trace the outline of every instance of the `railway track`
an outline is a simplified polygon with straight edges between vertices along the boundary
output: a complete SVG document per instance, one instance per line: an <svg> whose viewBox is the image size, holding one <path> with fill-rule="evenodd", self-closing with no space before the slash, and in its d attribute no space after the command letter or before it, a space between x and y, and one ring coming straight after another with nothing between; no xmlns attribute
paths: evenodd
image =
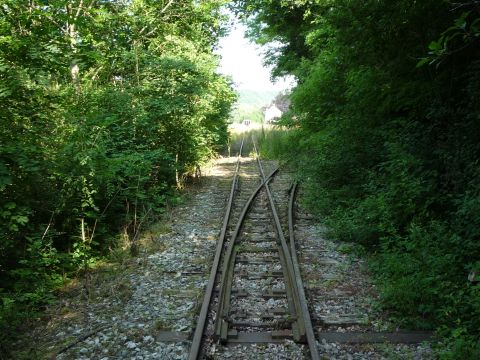
<svg viewBox="0 0 480 360"><path fill-rule="evenodd" d="M255 343L278 343L290 340L308 345L304 349L312 359L319 359L314 335L295 253L293 225L293 208L295 189L288 180L278 175L279 171L269 163L261 162L252 138L256 159L242 158L243 140L238 156L237 163L213 264L193 338L189 356L190 360L208 358L217 344L227 348L230 344ZM275 198L272 193L271 183L275 183Z"/></svg>

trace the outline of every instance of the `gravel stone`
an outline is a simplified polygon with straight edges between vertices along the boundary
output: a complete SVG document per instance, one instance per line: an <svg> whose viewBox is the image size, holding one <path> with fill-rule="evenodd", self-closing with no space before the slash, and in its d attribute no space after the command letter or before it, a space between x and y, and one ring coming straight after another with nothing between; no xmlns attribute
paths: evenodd
<svg viewBox="0 0 480 360"><path fill-rule="evenodd" d="M33 330L31 335L39 348L50 346L58 350L71 343L76 344L59 355L56 359L121 359L154 360L187 359L191 341L168 343L159 341L157 335L163 331L175 331L192 334L202 301L210 270L229 192L236 158L222 158L205 171L200 184L190 190L186 201L172 209L165 230L151 235L154 251L141 248L137 258L120 260L121 268L106 267L91 278L87 277L59 298L59 304L51 309L52 319L47 325ZM307 297L315 329L342 332L355 330L367 331L384 329L390 325L373 307L377 294L369 278L363 261L341 251L344 245L328 241L323 227L315 222L311 216L299 207L296 229L297 250ZM434 359L429 346L384 344L353 346L331 343L323 340L317 344L322 359ZM278 344L221 345L212 343L205 355L210 359L308 359L308 349L303 345L287 340ZM233 287L257 293L272 289L286 289L282 278L261 278L253 280L237 274L243 271L251 275L282 270L280 265L273 263L268 265L236 264ZM264 299L259 297L252 297L247 300L240 298L233 299L232 308L255 314L248 319L261 320L261 315L275 308L288 308L285 298ZM288 196L289 174L281 172L270 185L278 205ZM263 236L275 236L270 226L261 233L254 233L246 226L242 235L258 248L271 248L276 243L262 240ZM347 326L327 323L349 316L358 322ZM258 176L242 170L243 176L254 184L258 184ZM278 207L281 222L286 224L286 207ZM275 162L266 162L264 172L269 173L275 166ZM216 313L213 309L207 328L211 331ZM251 259L259 257L253 252L244 252L244 256ZM90 332L91 337L75 342ZM244 158L245 163L253 160Z"/></svg>

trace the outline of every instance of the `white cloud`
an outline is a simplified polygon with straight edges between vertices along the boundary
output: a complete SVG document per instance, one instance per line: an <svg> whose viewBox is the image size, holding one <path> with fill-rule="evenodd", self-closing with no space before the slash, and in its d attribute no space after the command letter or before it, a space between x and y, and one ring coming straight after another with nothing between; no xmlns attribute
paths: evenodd
<svg viewBox="0 0 480 360"><path fill-rule="evenodd" d="M220 49L218 52L221 57L219 72L223 74L232 76L233 80L239 89L270 90L275 90L280 91L292 87L292 80L278 80L275 84L271 82L270 78L271 68L265 67L262 63L262 56L259 47L249 42L245 37L245 26L237 23L228 36L220 40Z"/></svg>

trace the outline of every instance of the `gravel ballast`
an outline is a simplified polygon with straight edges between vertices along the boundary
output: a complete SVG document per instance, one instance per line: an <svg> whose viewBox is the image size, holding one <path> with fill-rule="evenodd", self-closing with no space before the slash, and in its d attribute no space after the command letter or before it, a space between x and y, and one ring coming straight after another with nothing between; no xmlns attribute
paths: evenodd
<svg viewBox="0 0 480 360"><path fill-rule="evenodd" d="M39 358L74 359L187 359L190 343L187 339L193 333L213 259L235 166L236 158L222 158L206 171L200 183L189 190L185 202L171 210L168 221L162 225L160 231L150 230L150 246L140 248L138 257L122 259L114 264L106 264L67 286L60 294L58 303L48 309L49 322L33 328L19 346ZM343 251L344 245L329 241L325 236L325 229L300 208L296 228L298 255L310 311L316 331L383 331L384 317L374 310L376 291L361 260ZM331 343L318 338L318 349L323 359L433 359L429 346L376 344L350 345ZM287 340L280 344L210 345L207 357L211 359L309 359L307 346ZM273 283L251 282L239 276L234 279L236 287L247 288L251 287L284 289L283 279L275 279ZM165 332L179 332L185 335L179 342L162 342L159 335ZM257 311L259 315L271 308L287 306L282 301L273 300L264 307L258 306ZM259 265L254 272L279 271L277 266ZM242 300L232 304L242 310ZM270 187L275 196L275 180ZM285 175L278 182L287 181L289 176ZM341 324L346 318L351 322L347 325ZM284 214L286 209L279 209L280 214ZM236 264L240 269L246 265ZM269 245L259 242L258 246Z"/></svg>

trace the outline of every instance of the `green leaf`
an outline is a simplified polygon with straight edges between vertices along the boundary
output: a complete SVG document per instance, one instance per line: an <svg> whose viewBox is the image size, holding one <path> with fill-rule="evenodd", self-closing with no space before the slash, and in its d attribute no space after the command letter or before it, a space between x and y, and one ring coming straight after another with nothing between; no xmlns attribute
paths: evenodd
<svg viewBox="0 0 480 360"><path fill-rule="evenodd" d="M416 67L417 68L419 68L423 66L429 62L431 60L428 58L422 58L421 60L417 62Z"/></svg>
<svg viewBox="0 0 480 360"><path fill-rule="evenodd" d="M431 50L435 52L436 52L442 49L442 47L440 43L441 42L433 41L431 42L430 43L428 47L430 51Z"/></svg>

